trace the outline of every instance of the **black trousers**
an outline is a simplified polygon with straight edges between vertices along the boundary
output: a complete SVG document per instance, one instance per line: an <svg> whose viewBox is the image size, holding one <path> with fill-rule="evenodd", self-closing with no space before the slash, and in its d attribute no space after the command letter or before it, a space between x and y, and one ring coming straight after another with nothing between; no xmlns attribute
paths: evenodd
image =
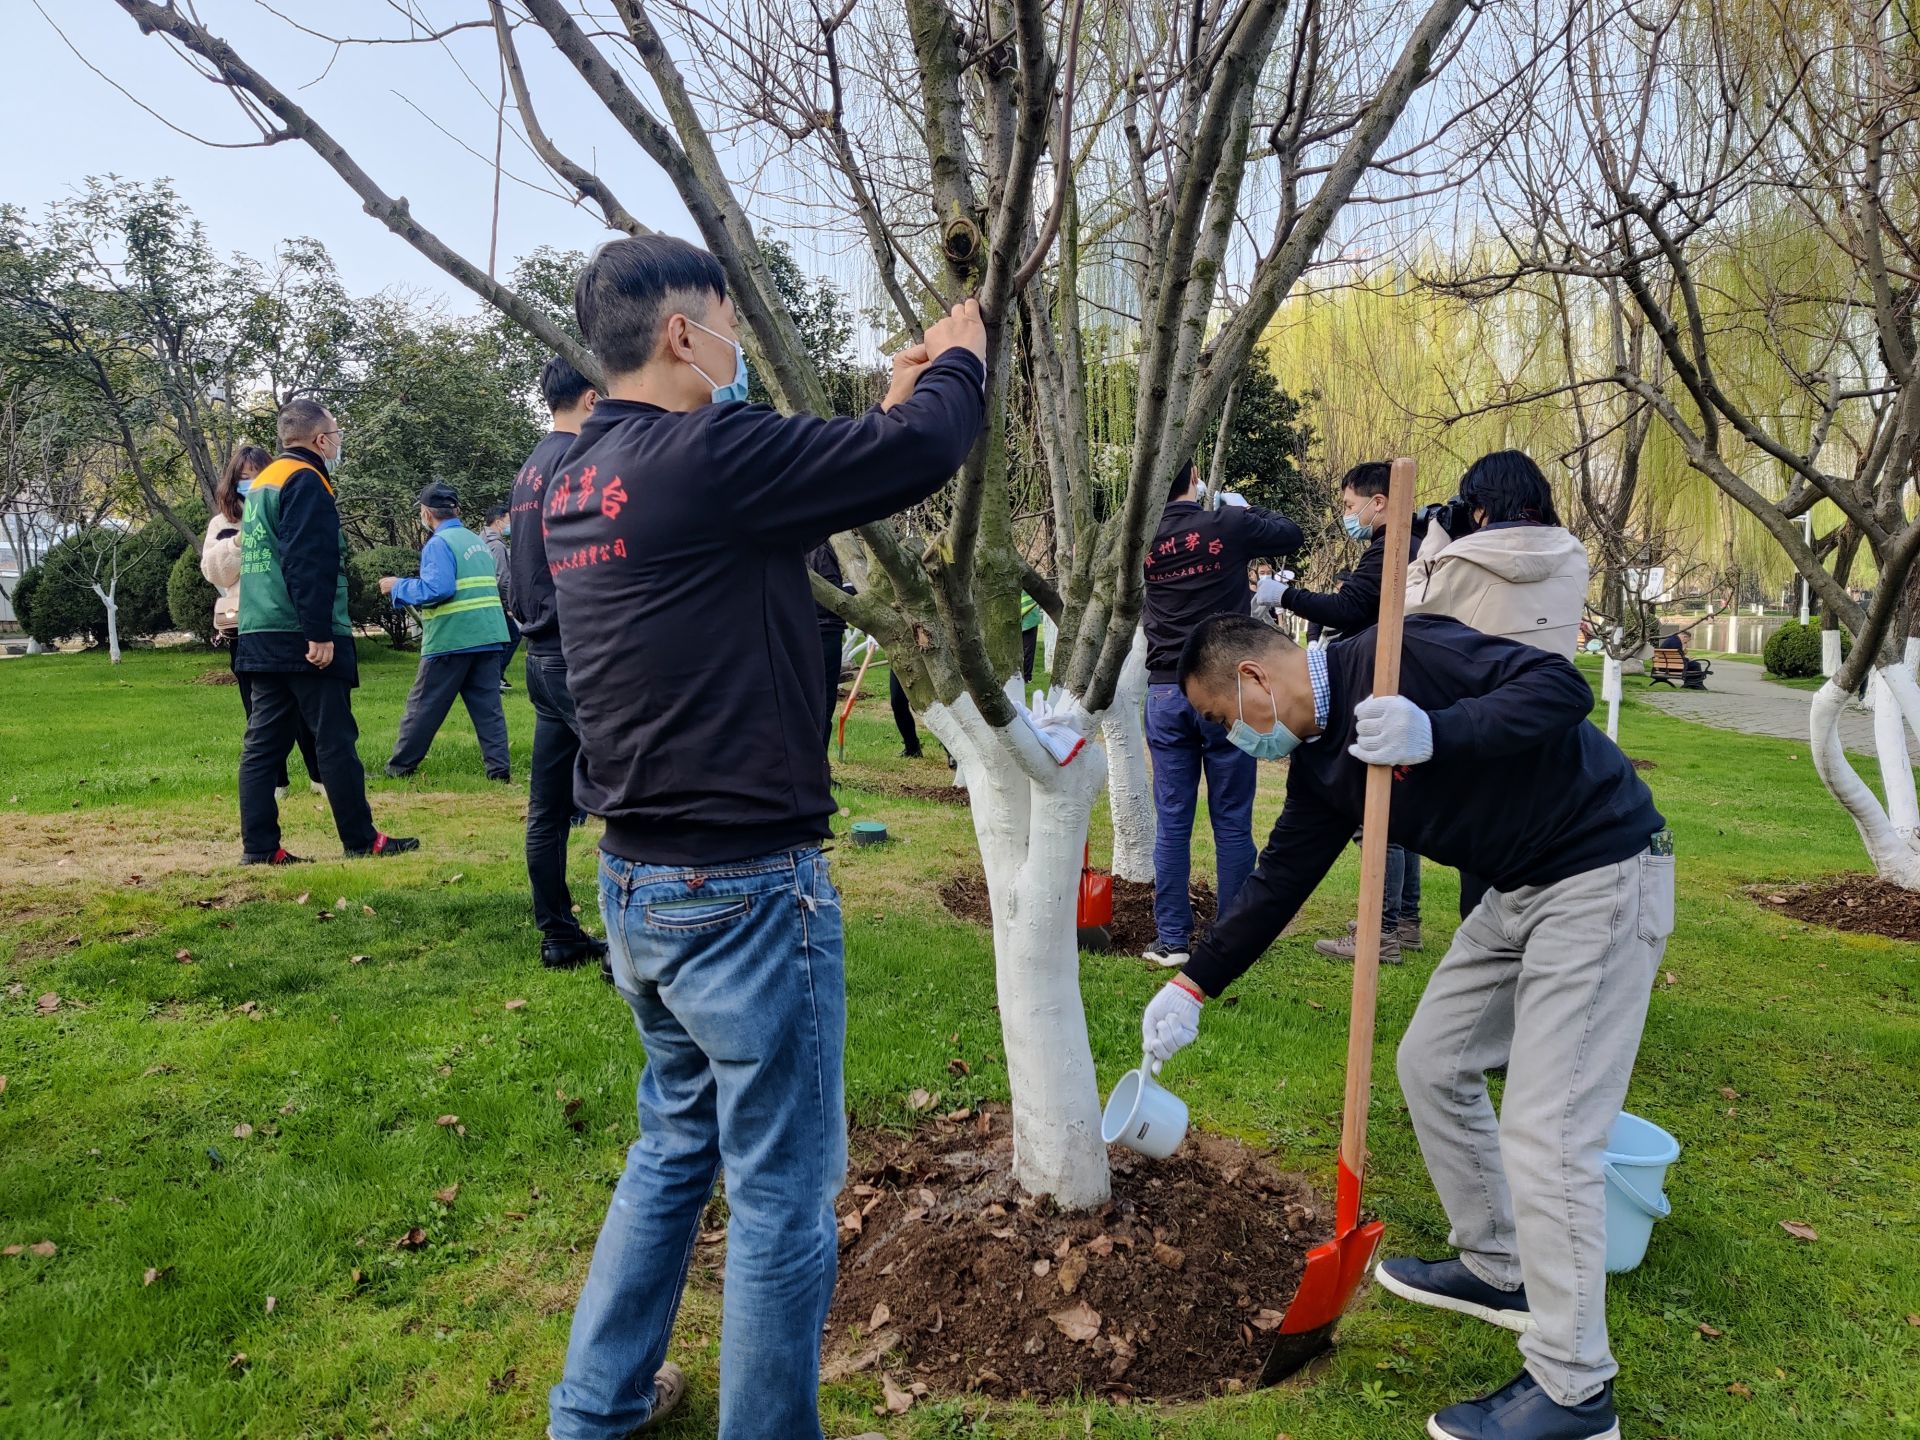
<svg viewBox="0 0 1920 1440"><path fill-rule="evenodd" d="M845 629L841 627L830 632L822 630L820 634L823 660L825 697L824 708L823 742L830 747L833 740L835 713L837 707Z"/></svg>
<svg viewBox="0 0 1920 1440"><path fill-rule="evenodd" d="M921 754L921 743L912 709L903 686L890 667L889 672L889 697L893 718L903 743L903 748L909 756Z"/></svg>
<svg viewBox="0 0 1920 1440"><path fill-rule="evenodd" d="M510 773L508 735L500 692L502 653L501 649L422 657L414 685L410 691L388 768L409 774L420 765L456 698L463 701L477 734L488 778L505 779Z"/></svg>
<svg viewBox="0 0 1920 1440"><path fill-rule="evenodd" d="M545 941L574 942L587 935L573 912L573 901L567 879L568 840L575 808L574 774L581 743L563 655L528 651L525 667L526 692L536 715L530 764L525 849L535 923Z"/></svg>
<svg viewBox="0 0 1920 1440"><path fill-rule="evenodd" d="M318 781L320 775L313 734L303 719L298 724L296 742L310 781ZM234 671L245 715L250 722L253 710L253 672ZM277 786L284 788L290 785L289 773L283 759L276 782Z"/></svg>
<svg viewBox="0 0 1920 1440"><path fill-rule="evenodd" d="M501 663L503 681L507 669L521 644L522 631L510 613L505 616L509 637L508 643L502 652Z"/></svg>
<svg viewBox="0 0 1920 1440"><path fill-rule="evenodd" d="M324 786L342 846L348 853L370 850L377 837L365 790L364 772L357 751L358 727L351 710L349 684L319 672L288 674L252 673L252 707L239 768L238 784L243 852L249 858L269 857L282 846L275 790L303 725L313 735L317 777Z"/></svg>
<svg viewBox="0 0 1920 1440"><path fill-rule="evenodd" d="M1037 626L1022 630L1022 671L1024 680L1030 683L1033 677L1039 628Z"/></svg>
<svg viewBox="0 0 1920 1440"><path fill-rule="evenodd" d="M1463 921L1471 914L1490 887L1490 883L1486 878L1461 870L1460 877L1459 917Z"/></svg>

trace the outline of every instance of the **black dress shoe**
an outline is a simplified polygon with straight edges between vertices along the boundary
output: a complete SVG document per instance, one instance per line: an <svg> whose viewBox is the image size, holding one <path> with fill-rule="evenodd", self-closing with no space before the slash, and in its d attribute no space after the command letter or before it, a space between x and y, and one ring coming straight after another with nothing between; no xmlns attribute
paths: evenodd
<svg viewBox="0 0 1920 1440"><path fill-rule="evenodd" d="M571 941L544 941L541 947L540 957L543 967L554 969L571 969L593 961L604 961L607 950L606 941L589 936L584 936L580 939Z"/></svg>

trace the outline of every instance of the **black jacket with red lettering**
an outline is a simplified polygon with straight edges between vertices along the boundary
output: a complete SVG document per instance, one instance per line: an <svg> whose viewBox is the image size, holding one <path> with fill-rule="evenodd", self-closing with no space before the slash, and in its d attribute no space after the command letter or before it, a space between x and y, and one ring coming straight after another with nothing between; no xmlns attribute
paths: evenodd
<svg viewBox="0 0 1920 1440"><path fill-rule="evenodd" d="M1198 502L1181 500L1168 503L1146 557L1142 624L1147 641L1147 662L1150 683L1177 683L1180 657L1189 637L1202 621L1219 614L1246 615L1249 605L1246 568L1253 557L1286 555L1301 547L1302 533L1294 522L1274 512L1256 507L1225 506L1208 512Z"/></svg>
<svg viewBox="0 0 1920 1440"><path fill-rule="evenodd" d="M575 787L580 804L607 819L606 850L642 863L712 865L819 841L835 809L820 731L820 645L806 567L806 552L820 537L882 518L927 498L959 467L982 423L984 371L976 356L950 349L923 373L912 396L889 411L830 420L730 402L675 413L637 402L601 399L545 496L545 553L554 580L561 637L583 743Z"/></svg>
<svg viewBox="0 0 1920 1440"><path fill-rule="evenodd" d="M553 580L547 564L541 515L542 499L548 482L560 472L577 434L552 430L535 447L512 483L509 505L514 537L508 552L510 584L504 588L513 615L531 654L560 654L560 641Z"/></svg>

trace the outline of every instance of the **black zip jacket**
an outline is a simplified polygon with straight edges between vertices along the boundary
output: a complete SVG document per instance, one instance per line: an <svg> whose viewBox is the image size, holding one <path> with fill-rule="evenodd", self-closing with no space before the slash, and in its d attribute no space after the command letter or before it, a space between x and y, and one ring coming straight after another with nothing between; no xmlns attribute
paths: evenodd
<svg viewBox="0 0 1920 1440"><path fill-rule="evenodd" d="M601 400L544 498L545 549L583 745L575 787L580 805L607 819L604 848L633 862L705 866L820 841L834 812L820 730L820 645L805 556L820 537L885 517L931 496L961 464L982 424L984 370L971 353L952 349L923 373L912 396L889 411L833 420L729 402L679 414L636 402Z"/></svg>
<svg viewBox="0 0 1920 1440"><path fill-rule="evenodd" d="M1189 637L1202 621L1220 613L1247 614L1249 602L1246 569L1253 557L1286 555L1300 548L1303 536L1295 523L1276 513L1256 507L1225 506L1209 512L1198 501L1170 501L1147 553L1142 624L1147 640L1147 662L1150 684L1176 683L1180 656Z"/></svg>
<svg viewBox="0 0 1920 1440"><path fill-rule="evenodd" d="M852 594L844 579L837 556L829 539L811 548L807 556L807 568L837 588ZM836 613L816 601L816 616L818 632L823 638L843 633L847 623Z"/></svg>
<svg viewBox="0 0 1920 1440"><path fill-rule="evenodd" d="M305 461L305 468L295 471L282 486L277 532L280 566L289 596L301 626L301 632L252 632L237 636L232 668L237 672L311 674L357 686L357 656L352 635L333 631L333 615L343 557L341 524L335 499L323 477L329 472L320 454L304 447L288 447L280 457ZM306 658L308 640L335 643L334 660L324 671L315 669Z"/></svg>
<svg viewBox="0 0 1920 1440"><path fill-rule="evenodd" d="M1406 618L1400 693L1430 714L1434 744L1433 759L1395 774L1388 830L1391 841L1425 857L1488 878L1494 890L1549 884L1639 854L1664 823L1647 788L1618 747L1585 719L1594 704L1590 685L1567 659L1517 642L1483 634L1443 616ZM1354 706L1371 694L1375 636L1371 628L1326 647L1330 693L1328 729L1292 752L1283 807L1260 858L1229 911L1197 945L1185 973L1210 995L1218 995L1264 952L1333 865L1362 818L1367 766L1350 755Z"/></svg>
<svg viewBox="0 0 1920 1440"><path fill-rule="evenodd" d="M540 504L549 479L558 473L578 435L554 430L539 441L513 481L509 502L514 541L508 549L510 583L506 588L512 614L531 654L559 654L561 650L553 578L548 568Z"/></svg>
<svg viewBox="0 0 1920 1440"><path fill-rule="evenodd" d="M1378 619L1384 562L1385 528L1375 530L1371 541L1348 577L1332 592L1315 592L1289 586L1282 598L1282 607L1336 635L1349 635L1376 624ZM1418 541L1409 546L1409 559L1418 550Z"/></svg>

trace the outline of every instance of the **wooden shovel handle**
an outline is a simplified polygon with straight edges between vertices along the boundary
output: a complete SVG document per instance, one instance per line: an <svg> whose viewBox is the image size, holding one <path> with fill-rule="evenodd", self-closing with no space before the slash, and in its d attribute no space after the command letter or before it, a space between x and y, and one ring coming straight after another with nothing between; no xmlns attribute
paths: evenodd
<svg viewBox="0 0 1920 1440"><path fill-rule="evenodd" d="M1359 896L1341 1147L1341 1159L1356 1177L1363 1175L1373 1055L1392 772L1391 766L1370 766L1364 799ZM1407 570L1417 473L1416 460L1403 456L1392 463L1388 498L1387 533L1382 570L1372 695L1386 696L1398 694Z"/></svg>

